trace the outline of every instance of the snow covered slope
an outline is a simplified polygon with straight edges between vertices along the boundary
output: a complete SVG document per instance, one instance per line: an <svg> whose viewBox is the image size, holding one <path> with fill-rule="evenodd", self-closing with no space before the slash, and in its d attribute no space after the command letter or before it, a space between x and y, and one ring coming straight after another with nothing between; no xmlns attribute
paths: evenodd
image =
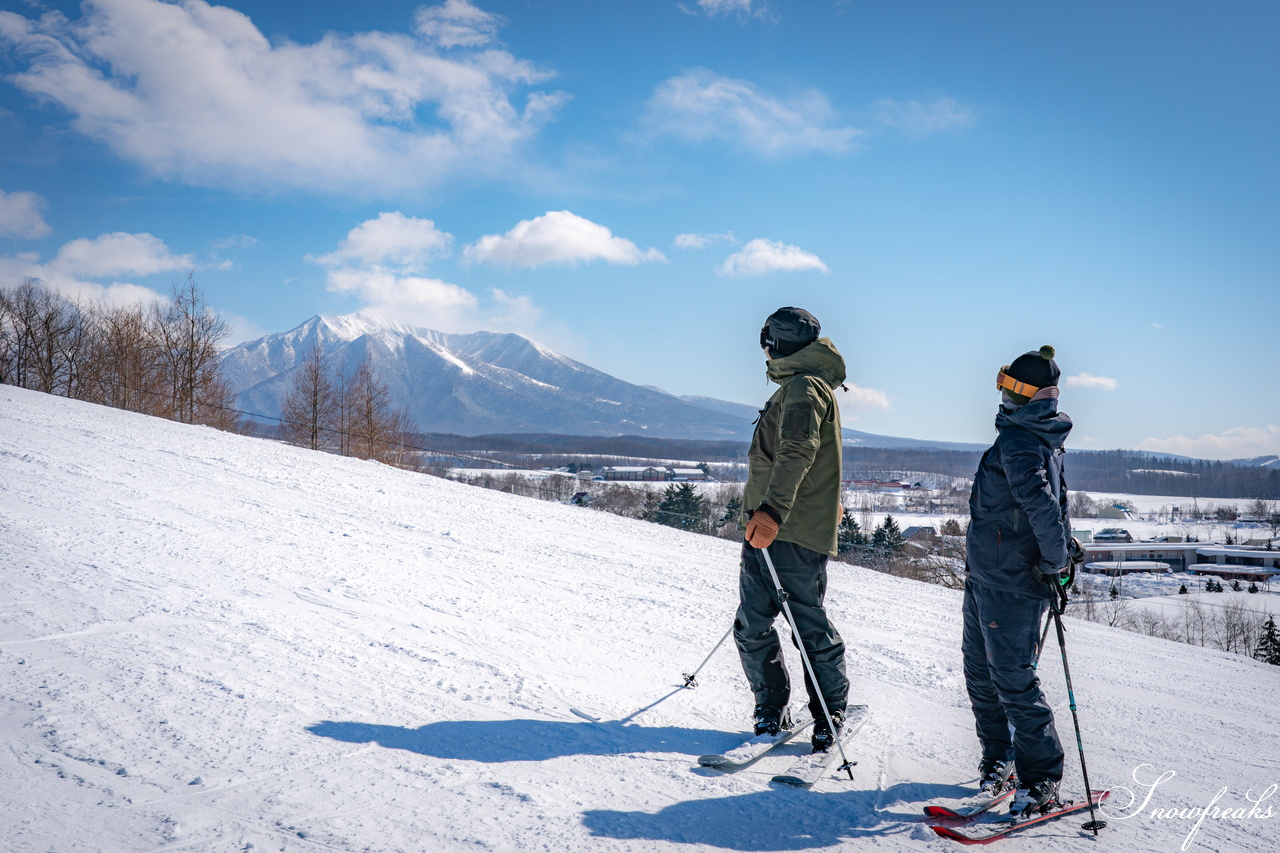
<svg viewBox="0 0 1280 853"><path fill-rule="evenodd" d="M751 705L732 649L722 648L691 691L676 687L729 626L735 603L736 552L733 544L571 506L547 504L395 470L0 386L0 840L4 851L664 851L949 850L917 818L922 804L962 795L978 758L957 655L959 593L843 566L833 566L828 602L850 648L853 700L872 705L872 718L856 742L856 781L827 778L810 791L770 787L778 763L728 776L695 768L696 756L737 744ZM1280 668L1070 620L1071 662L1095 787L1175 770L1138 817L1114 821L1090 850L1178 850L1195 819L1152 819L1150 808L1202 808L1225 786L1217 806L1237 808L1278 780ZM1241 816L1206 821L1187 849L1245 851L1275 850L1280 819ZM1001 843L1011 850L1080 850L1079 819L1068 820ZM1066 742L1074 743L1056 648L1051 645L1041 668ZM1080 790L1079 767L1072 752L1066 787ZM576 717L571 707L603 716L599 725Z"/></svg>

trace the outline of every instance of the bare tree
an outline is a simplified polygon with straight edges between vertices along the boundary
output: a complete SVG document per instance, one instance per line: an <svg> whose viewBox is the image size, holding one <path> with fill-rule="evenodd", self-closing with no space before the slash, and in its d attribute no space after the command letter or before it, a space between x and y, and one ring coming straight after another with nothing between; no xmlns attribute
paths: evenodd
<svg viewBox="0 0 1280 853"><path fill-rule="evenodd" d="M227 402L225 384L219 382L218 344L229 335L229 325L210 309L192 274L184 283L174 285L169 304L153 306L150 319L153 333L157 342L159 359L164 372L170 417L189 423L205 422Z"/></svg>
<svg viewBox="0 0 1280 853"><path fill-rule="evenodd" d="M295 372L282 405L282 428L286 439L317 451L330 443L337 418L337 399L335 386L326 355L316 340Z"/></svg>
<svg viewBox="0 0 1280 853"><path fill-rule="evenodd" d="M84 377L85 397L91 401L115 407L148 414L161 414L165 411L158 348L151 333L147 311L139 305L111 307L100 305L91 311L93 332Z"/></svg>
<svg viewBox="0 0 1280 853"><path fill-rule="evenodd" d="M389 389L376 373L367 356L360 364L348 382L344 382L340 405L343 417L347 422L348 453L359 458L370 459L403 467L411 467L416 453L408 446L408 435L415 430L406 412L392 407Z"/></svg>
<svg viewBox="0 0 1280 853"><path fill-rule="evenodd" d="M77 396L82 368L88 346L88 321L78 304L47 288L36 280L28 279L16 288L0 290L0 381L46 393Z"/></svg>
<svg viewBox="0 0 1280 853"><path fill-rule="evenodd" d="M1072 518L1081 518L1092 517L1096 515L1097 507L1097 502L1085 492L1078 491L1074 491L1070 493L1069 502L1069 513Z"/></svg>

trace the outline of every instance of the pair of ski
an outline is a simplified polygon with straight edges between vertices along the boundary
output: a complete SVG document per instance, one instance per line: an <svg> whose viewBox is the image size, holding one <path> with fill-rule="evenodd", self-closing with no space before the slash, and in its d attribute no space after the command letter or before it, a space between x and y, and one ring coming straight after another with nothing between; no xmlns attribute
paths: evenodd
<svg viewBox="0 0 1280 853"><path fill-rule="evenodd" d="M869 716L869 707L864 704L848 707L840 738L840 748L834 745L824 752L816 752L801 756L783 773L773 776L773 781L783 784L809 788L827 774L840 757L842 747L846 747ZM810 719L805 719L794 723L790 729L781 731L776 735L760 735L723 754L703 755L697 760L701 766L712 767L725 772L734 772L753 764L806 731L814 722Z"/></svg>
<svg viewBox="0 0 1280 853"><path fill-rule="evenodd" d="M941 824L932 824L931 828L937 835L968 845L992 843L1015 832L1065 816L1087 810L1109 797L1109 791L1092 791L1091 802L1064 802L1046 812L1019 819L1013 819L996 824L994 828L981 833L961 832L954 826L971 824L980 817L1011 798L1014 794L1014 789L1007 789L982 803L968 808L952 809L941 806L925 806L925 817L945 822Z"/></svg>

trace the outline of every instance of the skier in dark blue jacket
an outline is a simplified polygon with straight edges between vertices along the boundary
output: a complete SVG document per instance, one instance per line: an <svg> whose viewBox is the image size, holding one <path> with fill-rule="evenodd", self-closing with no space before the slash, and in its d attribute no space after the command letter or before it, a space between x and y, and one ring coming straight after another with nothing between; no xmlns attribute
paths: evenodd
<svg viewBox="0 0 1280 853"><path fill-rule="evenodd" d="M1003 398L995 423L999 436L980 461L970 499L962 644L966 683L983 751L980 772L982 789L997 793L1017 784L1011 810L1023 816L1055 805L1065 759L1051 709L1045 699L1035 670L1042 621L1049 606L1065 598L1073 550L1063 465L1064 443L1073 425L1068 415L1057 412L1059 371L1051 345L1023 354L1001 370L996 381Z"/></svg>

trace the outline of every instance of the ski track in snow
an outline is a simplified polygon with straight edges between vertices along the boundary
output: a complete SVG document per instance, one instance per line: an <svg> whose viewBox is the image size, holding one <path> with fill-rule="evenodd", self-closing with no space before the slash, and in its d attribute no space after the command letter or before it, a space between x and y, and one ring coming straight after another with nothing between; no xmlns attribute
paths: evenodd
<svg viewBox="0 0 1280 853"><path fill-rule="evenodd" d="M970 790L978 755L958 651L960 593L833 564L827 601L848 646L853 701L870 703L873 715L852 745L856 781L825 778L809 792L769 784L789 757L731 774L696 767L696 756L740 743L752 704L729 643L702 671L696 691L677 688L730 625L736 603L737 550L734 544L580 508L544 503L387 468L0 386L0 732L0 836L5 851L526 851L665 851L948 850L918 819L923 804L954 801ZM1178 773L1152 797L1163 808L1200 808L1226 785L1220 806L1238 807L1280 778L1276 716L1280 667L1067 619L1069 650L1093 787L1127 784L1140 763ZM1085 841L1074 817L999 843L1011 850L1176 851L1193 823L1140 815ZM1188 850L1276 850L1280 815L1269 820L1207 820ZM1082 790L1058 648L1052 634L1040 668L1068 753L1067 790ZM602 717L603 723L584 722L570 707Z"/></svg>

